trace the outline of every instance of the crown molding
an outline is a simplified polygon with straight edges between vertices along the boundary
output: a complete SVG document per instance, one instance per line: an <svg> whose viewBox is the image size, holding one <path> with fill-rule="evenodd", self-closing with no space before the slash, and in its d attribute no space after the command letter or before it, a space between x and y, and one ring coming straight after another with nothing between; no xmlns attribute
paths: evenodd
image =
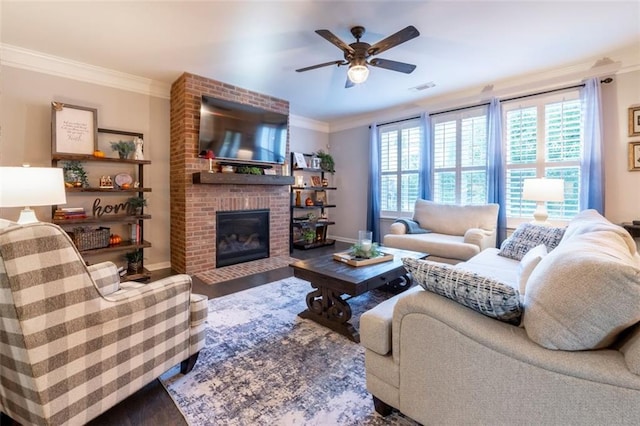
<svg viewBox="0 0 640 426"><path fill-rule="evenodd" d="M170 99L170 84L121 72L35 51L7 44L0 44L0 65L38 72L90 83L129 91L166 99Z"/></svg>
<svg viewBox="0 0 640 426"><path fill-rule="evenodd" d="M289 118L289 122L290 126L309 129L325 133L329 133L329 125L328 123L315 120L301 116L290 114Z"/></svg>

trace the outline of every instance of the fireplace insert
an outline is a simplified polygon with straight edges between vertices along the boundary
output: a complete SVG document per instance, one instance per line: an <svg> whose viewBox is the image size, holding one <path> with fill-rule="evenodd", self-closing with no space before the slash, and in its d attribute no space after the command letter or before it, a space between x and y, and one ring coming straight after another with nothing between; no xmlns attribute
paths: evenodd
<svg viewBox="0 0 640 426"><path fill-rule="evenodd" d="M269 257L269 209L259 209L257 210L222 211L216 212L216 268Z"/></svg>

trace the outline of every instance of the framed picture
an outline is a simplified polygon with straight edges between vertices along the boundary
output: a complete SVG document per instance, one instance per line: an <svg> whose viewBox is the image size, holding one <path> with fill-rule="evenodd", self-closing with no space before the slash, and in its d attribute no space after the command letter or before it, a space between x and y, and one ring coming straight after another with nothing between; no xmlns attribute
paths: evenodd
<svg viewBox="0 0 640 426"><path fill-rule="evenodd" d="M297 168L307 168L307 165L306 160L303 154L301 153L294 152L294 156L295 166Z"/></svg>
<svg viewBox="0 0 640 426"><path fill-rule="evenodd" d="M133 142L135 147L135 141L139 139L143 139L144 134L140 133L117 130L102 128L98 128L97 145L97 149L98 149L104 152L107 158L119 158L119 152L113 149L111 144L123 141L124 142Z"/></svg>
<svg viewBox="0 0 640 426"><path fill-rule="evenodd" d="M640 141L636 142L630 142L628 149L628 171L640 171Z"/></svg>
<svg viewBox="0 0 640 426"><path fill-rule="evenodd" d="M321 179L320 176L311 176L311 182L313 187L321 187L322 185Z"/></svg>
<svg viewBox="0 0 640 426"><path fill-rule="evenodd" d="M327 202L326 192L324 191L317 191L315 194L315 205L325 205Z"/></svg>
<svg viewBox="0 0 640 426"><path fill-rule="evenodd" d="M58 102L52 102L52 154L92 154L97 145L97 109L66 104Z"/></svg>
<svg viewBox="0 0 640 426"><path fill-rule="evenodd" d="M321 159L317 157L313 157L312 160L312 168L315 169L320 169L320 167Z"/></svg>
<svg viewBox="0 0 640 426"><path fill-rule="evenodd" d="M636 106L638 107L633 107L629 108L629 136L640 136L640 106Z"/></svg>

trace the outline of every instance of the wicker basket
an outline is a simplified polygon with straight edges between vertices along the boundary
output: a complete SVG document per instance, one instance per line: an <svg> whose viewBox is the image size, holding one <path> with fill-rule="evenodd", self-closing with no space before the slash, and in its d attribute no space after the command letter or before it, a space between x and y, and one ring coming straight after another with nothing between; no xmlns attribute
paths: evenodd
<svg viewBox="0 0 640 426"><path fill-rule="evenodd" d="M74 228L73 232L69 235L79 251L82 251L101 248L108 247L110 242L110 228L101 227L94 230L83 228Z"/></svg>

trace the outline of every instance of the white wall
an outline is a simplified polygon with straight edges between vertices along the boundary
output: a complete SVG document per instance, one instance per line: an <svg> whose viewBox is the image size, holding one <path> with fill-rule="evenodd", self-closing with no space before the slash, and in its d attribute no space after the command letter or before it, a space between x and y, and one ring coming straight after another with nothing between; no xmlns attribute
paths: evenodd
<svg viewBox="0 0 640 426"><path fill-rule="evenodd" d="M0 117L0 166L18 166L24 163L47 167L51 165L51 101L57 101L75 105L98 108L98 127L144 133L144 158L152 161L152 165L145 167L145 186L152 187L152 192L144 194L150 206L145 210L152 215L152 219L145 221L145 239L152 243L152 248L145 250L146 267L169 267L169 100L131 92L6 66L2 66L0 70L2 77L0 84L0 109L2 113ZM100 197L106 203L110 198L96 194L84 194L73 198L74 205L81 205L89 210L95 198ZM0 217L17 220L20 208L0 208ZM51 221L51 209L47 207L37 207L35 212L41 220ZM92 182L96 184L101 172L91 168L100 166L91 164L85 167ZM114 169L111 165L111 174L115 175ZM99 261L91 257L92 262Z"/></svg>
<svg viewBox="0 0 640 426"><path fill-rule="evenodd" d="M640 141L640 137L627 137L628 123L627 119L629 106L640 105L640 71L632 71L615 75L613 84L602 84L603 119L605 154L605 216L614 223L640 219L640 191L635 190L640 186L640 172L627 172L627 147L629 141ZM358 230L366 227L367 175L369 149L368 145L369 135L367 125L361 124L354 128L332 131L330 135L331 150L336 162L336 182L340 189L334 219L337 223L333 228L334 238L350 241L354 239ZM422 104L422 110L436 111L446 104L448 108L470 104L467 98L458 95L456 105L456 93L432 102L426 101ZM391 111L382 111L370 117L369 122L383 122L418 114L416 111L407 112L397 108L395 117ZM380 234L384 235L390 221L383 221ZM531 88L530 93L536 92Z"/></svg>

